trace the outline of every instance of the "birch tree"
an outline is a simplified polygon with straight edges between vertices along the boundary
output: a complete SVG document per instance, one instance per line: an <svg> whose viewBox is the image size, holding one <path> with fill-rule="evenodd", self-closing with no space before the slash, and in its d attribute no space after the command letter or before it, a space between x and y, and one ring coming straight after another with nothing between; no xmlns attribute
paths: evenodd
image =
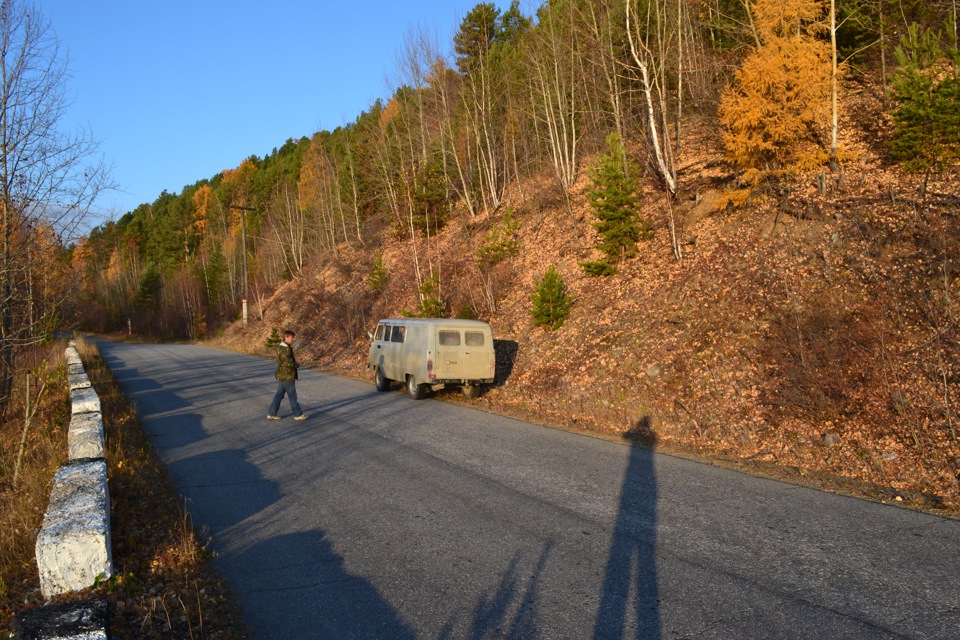
<svg viewBox="0 0 960 640"><path fill-rule="evenodd" d="M109 185L106 168L96 156L98 144L89 131L65 132L65 118L69 105L66 95L67 59L61 52L55 32L38 8L26 0L8 0L0 4L0 147L3 151L0 161L0 402L8 398L14 373L14 359L18 349L43 339L45 329L36 316L29 314L31 257L37 238L33 230L45 226L54 230L59 237L70 237L87 217L95 199Z"/></svg>
<svg viewBox="0 0 960 640"><path fill-rule="evenodd" d="M676 149L679 139L682 99L682 60L683 4L679 3L675 20L664 0L650 0L645 3L644 15L636 15L637 0L627 0L625 6L626 28L631 58L640 81L648 140L648 147L653 157L654 168L669 193L677 194ZM677 110L673 116L677 132L675 139L671 140L670 125L669 94L671 87L675 88ZM671 79L669 62L673 50L678 63L675 74Z"/></svg>

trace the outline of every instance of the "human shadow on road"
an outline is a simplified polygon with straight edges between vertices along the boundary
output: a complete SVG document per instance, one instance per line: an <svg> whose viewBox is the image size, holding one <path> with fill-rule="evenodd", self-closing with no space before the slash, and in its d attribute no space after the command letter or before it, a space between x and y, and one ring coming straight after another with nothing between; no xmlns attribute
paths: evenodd
<svg viewBox="0 0 960 640"><path fill-rule="evenodd" d="M638 640L657 640L661 638L656 559L657 488L652 447L655 443L655 437L650 427L649 418L644 418L625 436L634 443L630 452L628 465L622 485L618 511L604 576L599 608L594 629L593 638L607 640L634 638Z"/></svg>
<svg viewBox="0 0 960 640"><path fill-rule="evenodd" d="M269 639L312 638L361 639L370 638L413 639L415 635L369 580L349 572L322 530L316 530L277 536L251 546L229 560L229 567L225 567L244 610L244 616L257 638Z"/></svg>

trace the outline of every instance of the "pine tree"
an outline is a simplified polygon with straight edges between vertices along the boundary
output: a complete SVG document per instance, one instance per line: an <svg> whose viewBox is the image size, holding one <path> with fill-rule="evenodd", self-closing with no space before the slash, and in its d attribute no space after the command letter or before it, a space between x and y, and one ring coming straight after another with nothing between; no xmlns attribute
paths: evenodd
<svg viewBox="0 0 960 640"><path fill-rule="evenodd" d="M417 314L418 317L427 318L439 318L444 316L445 306L440 296L439 279L436 274L425 280L419 288L421 302Z"/></svg>
<svg viewBox="0 0 960 640"><path fill-rule="evenodd" d="M625 149L619 135L615 131L607 137L609 153L600 156L594 166L590 168L589 175L592 184L586 189L586 197L598 221L592 224L600 232L603 242L597 247L607 256L605 260L580 263L588 274L598 276L615 274L615 263L635 256L637 252L637 242L649 233L649 225L638 214L639 203L637 169L626 156Z"/></svg>
<svg viewBox="0 0 960 640"><path fill-rule="evenodd" d="M555 266L551 266L545 273L543 277L535 283L535 288L532 298L533 305L532 312L534 325L550 330L557 330L563 325L569 314L574 297L568 295L564 279Z"/></svg>
<svg viewBox="0 0 960 640"><path fill-rule="evenodd" d="M274 327L271 332L270 336L266 339L265 344L269 349L275 349L279 345L282 340L278 327Z"/></svg>
<svg viewBox="0 0 960 640"><path fill-rule="evenodd" d="M893 98L897 105L893 115L895 128L890 145L892 158L902 161L904 168L923 173L922 190L925 194L930 175L942 170L945 165L955 162L960 156L960 56L958 51L956 34L949 29L945 47L941 32L926 31L921 34L918 25L912 24L896 52L899 68L892 82Z"/></svg>
<svg viewBox="0 0 960 640"><path fill-rule="evenodd" d="M389 276L382 251L378 251L375 255L374 262L368 277L368 283L371 289L375 291L379 291L383 289L389 280Z"/></svg>

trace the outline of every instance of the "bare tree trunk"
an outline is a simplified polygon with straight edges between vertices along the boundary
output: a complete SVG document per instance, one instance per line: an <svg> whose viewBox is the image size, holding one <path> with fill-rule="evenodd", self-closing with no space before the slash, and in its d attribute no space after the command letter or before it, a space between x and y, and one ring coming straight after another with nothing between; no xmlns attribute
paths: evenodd
<svg viewBox="0 0 960 640"><path fill-rule="evenodd" d="M676 194L677 190L675 167L670 157L669 148L669 141L665 133L661 133L655 108L655 104L659 103L664 90L660 84L659 96L654 95L655 91L654 83L658 80L650 73L650 62L653 57L649 49L639 38L639 34L634 34L631 24L631 8L632 0L628 0L626 7L627 34L632 57L640 73L647 115L648 131L651 138L650 145L654 154L657 171L670 194ZM643 49L642 53L638 48L638 44Z"/></svg>
<svg viewBox="0 0 960 640"><path fill-rule="evenodd" d="M830 0L830 34L832 58L831 79L831 144L829 156L830 156L831 170L835 171L838 167L837 162L838 140L838 67L836 33L837 29L836 20L836 0Z"/></svg>

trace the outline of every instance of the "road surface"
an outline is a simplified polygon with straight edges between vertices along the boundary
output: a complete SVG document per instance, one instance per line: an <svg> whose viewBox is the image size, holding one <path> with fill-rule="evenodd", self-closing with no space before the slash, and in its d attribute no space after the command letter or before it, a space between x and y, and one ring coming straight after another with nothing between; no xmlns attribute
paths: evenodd
<svg viewBox="0 0 960 640"><path fill-rule="evenodd" d="M143 416L145 426L185 498L195 526L209 528L217 568L231 584L255 638L471 638L751 639L960 638L960 522L749 476L622 445L533 425L434 400L414 401L401 392L377 393L373 385L302 369L298 396L310 419L295 423L284 399L279 422L264 419L275 386L272 361L205 347L182 345L133 345L99 342L103 357Z"/></svg>

